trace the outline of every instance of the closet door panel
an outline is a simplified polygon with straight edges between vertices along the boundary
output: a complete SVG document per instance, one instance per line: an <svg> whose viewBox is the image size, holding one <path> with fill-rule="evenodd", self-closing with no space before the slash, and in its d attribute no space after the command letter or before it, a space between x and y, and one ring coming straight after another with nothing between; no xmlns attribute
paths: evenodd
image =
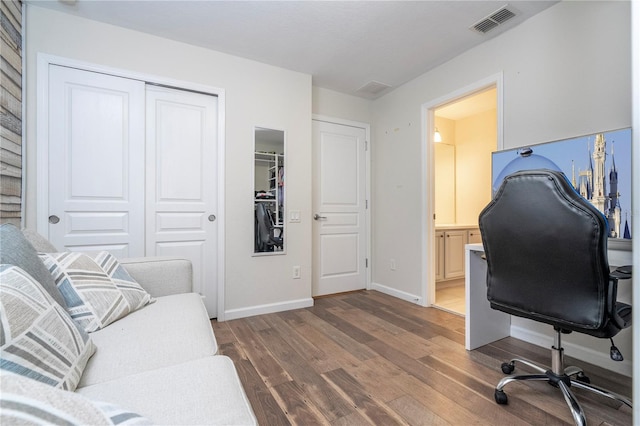
<svg viewBox="0 0 640 426"><path fill-rule="evenodd" d="M194 291L205 296L205 304L211 317L216 317L217 295L217 267L216 263L217 227L215 220L217 197L217 98L213 96L153 86L147 86L147 135L146 206L147 210L146 237L147 255L168 255L184 257L192 261L194 270Z"/></svg>
<svg viewBox="0 0 640 426"><path fill-rule="evenodd" d="M120 257L144 255L144 120L145 116L144 83L137 81L59 66L51 66L49 72L49 162L48 166L49 220L48 237L59 250L107 250Z"/></svg>

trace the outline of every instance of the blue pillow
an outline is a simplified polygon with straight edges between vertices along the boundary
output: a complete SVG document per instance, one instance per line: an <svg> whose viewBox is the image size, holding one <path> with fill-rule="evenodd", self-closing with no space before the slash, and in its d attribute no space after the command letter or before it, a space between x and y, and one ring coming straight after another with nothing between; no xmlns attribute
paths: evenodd
<svg viewBox="0 0 640 426"><path fill-rule="evenodd" d="M26 272L39 283L60 306L66 308L67 306L51 274L39 257L35 249L24 236L20 230L13 225L9 224L4 224L0 226L0 264L6 264L13 265L18 267Z"/></svg>

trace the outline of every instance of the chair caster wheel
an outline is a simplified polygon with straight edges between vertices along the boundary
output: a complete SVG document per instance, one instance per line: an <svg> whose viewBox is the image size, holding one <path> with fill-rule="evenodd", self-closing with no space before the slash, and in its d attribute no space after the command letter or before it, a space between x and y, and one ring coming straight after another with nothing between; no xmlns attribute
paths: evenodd
<svg viewBox="0 0 640 426"><path fill-rule="evenodd" d="M495 389L494 397L496 402L497 403L501 405L505 405L508 404L508 399L506 394L504 391Z"/></svg>
<svg viewBox="0 0 640 426"><path fill-rule="evenodd" d="M576 379L578 381L586 384L590 384L591 383L590 378L583 373L582 372L577 374Z"/></svg>
<svg viewBox="0 0 640 426"><path fill-rule="evenodd" d="M501 364L501 369L503 373L508 375L512 373L514 371L515 367L516 366L512 363L506 363L506 362Z"/></svg>

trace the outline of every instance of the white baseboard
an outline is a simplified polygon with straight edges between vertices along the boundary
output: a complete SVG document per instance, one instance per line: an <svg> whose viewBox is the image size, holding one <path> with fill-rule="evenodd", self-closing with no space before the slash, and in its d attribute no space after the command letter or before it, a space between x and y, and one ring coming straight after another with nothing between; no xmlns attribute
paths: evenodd
<svg viewBox="0 0 640 426"><path fill-rule="evenodd" d="M420 305L422 304L422 297L408 293L389 287L376 283L371 282L370 290L375 290L388 295L413 303Z"/></svg>
<svg viewBox="0 0 640 426"><path fill-rule="evenodd" d="M620 362L616 362L611 360L608 353L598 351L563 340L562 345L565 350L565 354L572 357L601 367L629 377L632 377L632 364L630 359L628 358ZM512 324L510 333L512 337L546 348L550 348L553 341L553 337L545 334L529 330Z"/></svg>
<svg viewBox="0 0 640 426"><path fill-rule="evenodd" d="M284 302L269 304L259 305L245 308L233 309L225 311L224 319L225 321L253 316L297 309L310 307L314 305L314 301L311 297L306 299L302 299Z"/></svg>

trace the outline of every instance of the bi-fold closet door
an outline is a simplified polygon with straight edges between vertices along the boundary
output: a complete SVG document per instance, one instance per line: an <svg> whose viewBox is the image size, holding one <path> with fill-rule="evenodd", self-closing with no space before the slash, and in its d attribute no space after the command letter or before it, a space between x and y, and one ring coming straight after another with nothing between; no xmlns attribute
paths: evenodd
<svg viewBox="0 0 640 426"><path fill-rule="evenodd" d="M50 64L48 104L48 193L49 238L57 248L74 251L107 250L119 257L160 256L174 256L191 259L194 269L194 291L203 294L210 317L216 317L217 297L217 222L217 131L218 105L216 96L152 85L142 81Z"/></svg>

